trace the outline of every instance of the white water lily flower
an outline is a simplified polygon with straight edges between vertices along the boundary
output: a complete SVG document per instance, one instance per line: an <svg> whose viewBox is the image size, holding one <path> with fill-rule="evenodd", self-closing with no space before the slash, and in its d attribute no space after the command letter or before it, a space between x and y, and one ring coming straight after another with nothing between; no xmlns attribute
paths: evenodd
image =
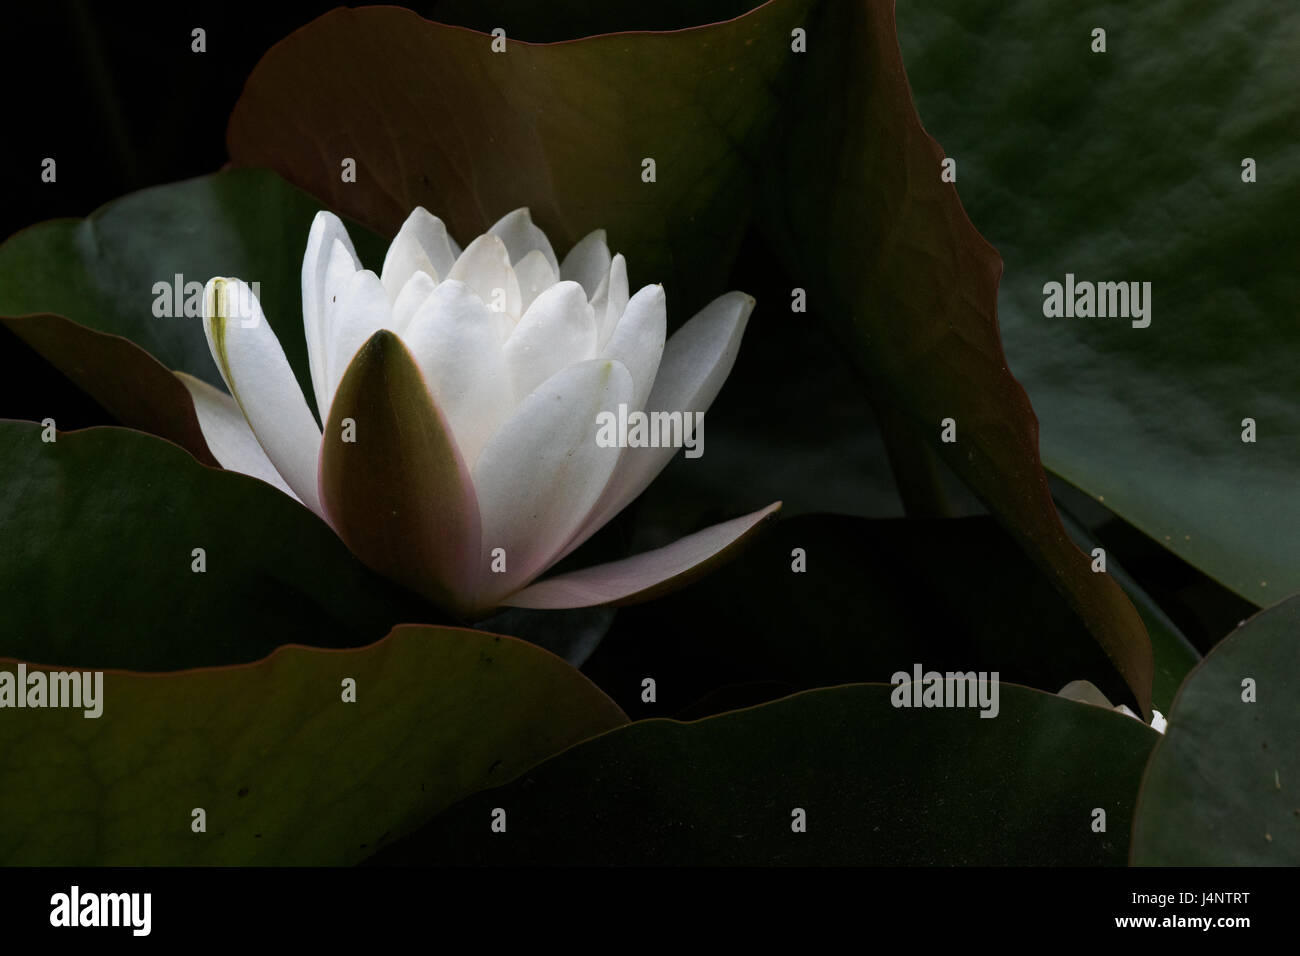
<svg viewBox="0 0 1300 956"><path fill-rule="evenodd" d="M182 373L206 441L221 466L260 478L292 496L324 519L365 563L465 617L478 617L501 605L549 609L626 602L664 591L749 534L780 502L644 554L532 583L642 493L678 450L672 447L604 447L596 441L598 414L638 410L690 413L706 411L731 370L754 300L740 292L727 293L706 306L667 341L665 291L655 284L629 295L625 260L609 252L602 229L579 241L561 263L525 208L510 213L461 251L438 218L417 207L392 241L379 275L362 268L342 222L327 211L315 216L302 268L303 318L316 418L251 290L239 279L213 278L205 290L204 325L211 351L230 395Z"/></svg>

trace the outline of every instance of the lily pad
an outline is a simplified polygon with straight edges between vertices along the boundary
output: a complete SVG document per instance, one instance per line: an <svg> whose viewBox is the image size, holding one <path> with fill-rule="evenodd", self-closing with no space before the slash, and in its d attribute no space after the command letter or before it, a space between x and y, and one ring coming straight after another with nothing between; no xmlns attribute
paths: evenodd
<svg viewBox="0 0 1300 956"><path fill-rule="evenodd" d="M1123 865L1134 796L1144 762L1158 734L1126 715L1016 686L1001 685L998 717L983 720L974 709L897 709L889 685L854 685L808 692L760 706L687 723L664 720L639 721L581 744L535 767L509 785L477 794L374 858L376 863L647 865L1031 865L1036 864ZM493 810L504 810L506 833L492 833ZM795 832L796 810L805 811L806 832ZM1097 810L1104 811L1105 832L1094 831Z"/></svg>
<svg viewBox="0 0 1300 956"><path fill-rule="evenodd" d="M510 779L548 755L627 721L621 711L591 683L550 653L512 638L461 629L405 626L371 646L338 652L291 645L252 665L157 674L110 671L103 674L101 715L87 719L78 709L8 709L0 723L0 863L7 865L351 865L475 790ZM2 660L0 673L16 673L16 662ZM195 810L203 810L203 832L197 832Z"/></svg>
<svg viewBox="0 0 1300 956"><path fill-rule="evenodd" d="M1300 188L1300 102L1295 95L1295 53L1300 43L1300 6L1257 0L1218 7L1191 0L1098 7L1064 0L946 0L900 7L901 41L923 118L959 164L958 188L976 226L997 245L1007 265L999 296L1001 324L1011 369L1026 387L1042 424L1041 445L1045 464L1196 567L1260 607L1300 590L1300 508L1296 507L1295 476L1300 469L1300 386L1293 360L1300 342L1294 307L1300 296L1300 229L1293 211ZM1150 325L1135 329L1130 318L1046 317L1044 284L1065 281L1068 273L1080 282L1150 282ZM1093 52L1093 30L1105 29L1107 52ZM1256 421L1256 442L1241 440L1247 417ZM1255 164L1255 182L1243 181L1247 158Z"/></svg>
<svg viewBox="0 0 1300 956"><path fill-rule="evenodd" d="M205 466L167 441L128 429L94 428L42 440L44 429L32 423L0 422L0 522L7 546L0 548L0 598L7 622L0 636L0 656L98 667L163 670L253 662L286 642L325 647L361 646L379 639L398 623L440 622L439 611L363 567L324 522L291 498L257 479Z"/></svg>
<svg viewBox="0 0 1300 956"><path fill-rule="evenodd" d="M1292 598L1258 614L1226 637L1187 678L1169 714L1167 732L1153 752L1142 783L1134 827L1132 856L1134 864L1179 866L1300 865L1300 671L1300 598Z"/></svg>
<svg viewBox="0 0 1300 956"><path fill-rule="evenodd" d="M748 200L756 174L744 155L769 140L780 105L766 85L790 62L789 32L800 23L813 0L768 4L751 14L704 28L657 34L610 34L572 43L538 44L508 39L494 53L491 35L431 22L401 7L338 8L313 21L273 47L254 69L229 121L227 146L237 166L266 166L381 234L393 235L412 208L421 204L445 220L453 236L473 237L514 207L526 206L557 248L567 248L592 229L606 228L613 249L626 255L632 287L662 281L670 295L670 321L682 322L716 295L745 233ZM344 160L356 161L355 182L343 181Z"/></svg>

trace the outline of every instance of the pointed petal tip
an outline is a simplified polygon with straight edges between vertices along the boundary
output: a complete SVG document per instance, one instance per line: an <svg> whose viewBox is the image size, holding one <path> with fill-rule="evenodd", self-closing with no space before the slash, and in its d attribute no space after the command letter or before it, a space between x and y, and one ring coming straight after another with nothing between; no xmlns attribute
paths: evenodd
<svg viewBox="0 0 1300 956"><path fill-rule="evenodd" d="M677 589L705 574L732 554L774 516L782 505L779 501L752 513L701 530L655 550L535 582L504 598L500 603L506 606L547 609L640 603Z"/></svg>
<svg viewBox="0 0 1300 956"><path fill-rule="evenodd" d="M746 329L758 300L754 297L740 290L734 290L723 295L720 299L728 301L735 310L735 321L742 336Z"/></svg>
<svg viewBox="0 0 1300 956"><path fill-rule="evenodd" d="M753 296L740 290L732 290L720 298L728 299L734 301L740 310L742 319L747 319L749 315L756 305L757 299Z"/></svg>
<svg viewBox="0 0 1300 956"><path fill-rule="evenodd" d="M362 347L377 353L382 356L386 350L391 348L400 341L398 336L390 330L381 328L373 333L366 341Z"/></svg>
<svg viewBox="0 0 1300 956"><path fill-rule="evenodd" d="M313 230L324 225L334 223L338 223L340 227L343 227L342 220L333 212L327 209L321 209L314 215L312 226Z"/></svg>

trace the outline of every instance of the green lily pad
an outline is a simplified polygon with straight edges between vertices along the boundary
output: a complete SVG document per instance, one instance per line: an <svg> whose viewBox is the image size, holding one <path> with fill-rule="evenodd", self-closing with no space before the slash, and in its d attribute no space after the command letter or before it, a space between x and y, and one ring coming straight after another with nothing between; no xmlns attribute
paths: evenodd
<svg viewBox="0 0 1300 956"><path fill-rule="evenodd" d="M5 626L0 633L0 656L81 666L161 670L253 662L286 642L329 647L363 646L383 637L395 623L441 622L437 610L362 566L324 522L291 498L257 479L205 466L169 442L124 428L93 428L42 441L43 429L32 423L0 422L0 523L7 543L0 551L0 601L5 609ZM202 549L203 572L198 572L195 549Z"/></svg>
<svg viewBox="0 0 1300 956"><path fill-rule="evenodd" d="M1153 752L1143 780L1134 825L1132 859L1135 864L1183 866L1300 865L1300 673L1300 598L1292 598L1257 614L1219 643L1188 677L1174 702L1166 733Z"/></svg>
<svg viewBox="0 0 1300 956"><path fill-rule="evenodd" d="M507 786L477 794L374 858L379 863L695 865L1031 864L1122 865L1126 859L1133 800L1144 763L1157 734L1129 716L1020 687L1001 685L998 717L984 720L972 709L895 709L889 685L854 685L814 691L690 723L661 720L639 721L581 744L535 767ZM493 810L504 810L506 833L492 832ZM806 811L806 832L793 832L795 809ZM1092 829L1096 809L1105 811L1105 833Z"/></svg>
<svg viewBox="0 0 1300 956"><path fill-rule="evenodd" d="M1300 243L1294 208L1300 189L1300 103L1295 94L1295 55L1300 38L1300 6L1259 0L1214 7L1191 0L1098 7L1061 0L946 0L900 7L901 41L923 119L959 164L958 188L975 224L999 249L1007 265L1000 291L1000 319L1011 368L1027 389L1042 424L1041 445L1045 464L1193 565L1260 607L1300 590L1300 509L1296 505L1295 476L1300 469L1300 382L1295 373ZM1151 282L1150 326L1135 329L1128 318L1046 318L1043 286L1070 274L1080 281ZM1107 52L1092 53L1092 29L1106 29ZM1241 441L1246 417L1256 420L1257 442ZM1242 182L1245 158L1255 160L1257 182Z"/></svg>
<svg viewBox="0 0 1300 956"><path fill-rule="evenodd" d="M621 711L590 682L550 653L515 639L467 630L407 625L369 647L340 652L289 646L250 666L157 674L110 671L103 674L101 716L88 720L78 709L8 709L0 723L0 865L146 865L351 864L414 828L472 791L510 779L548 755L627 721ZM195 808L204 810L205 832L195 832ZM3 660L0 673L16 673L16 662ZM345 702L347 680L354 681L354 702Z"/></svg>
<svg viewBox="0 0 1300 956"><path fill-rule="evenodd" d="M438 212L458 235L474 235L514 206L530 205L535 219L561 247L595 227L607 227L612 246L626 253L634 282L664 281L675 322L717 293L752 214L807 294L810 313L788 315L789 321L831 321L870 385L873 402L900 428L920 449L909 461L937 451L998 516L1066 598L1129 684L1142 709L1149 709L1152 657L1140 617L1111 579L1094 574L1059 522L1038 457L1036 422L1024 392L1005 366L996 319L997 255L967 221L951 185L940 181L940 151L919 126L901 63L890 4L783 0L726 22L667 34L616 34L548 45L511 42L494 53L492 36L430 22L407 10L380 7L332 10L274 46L255 68L230 120L227 143L239 165L265 165L379 232L391 233L417 203ZM940 442L941 421L957 420L958 442ZM794 292L767 307L782 314L799 300ZM357 164L355 182L343 179L349 158ZM642 178L648 160L655 161L655 181Z"/></svg>

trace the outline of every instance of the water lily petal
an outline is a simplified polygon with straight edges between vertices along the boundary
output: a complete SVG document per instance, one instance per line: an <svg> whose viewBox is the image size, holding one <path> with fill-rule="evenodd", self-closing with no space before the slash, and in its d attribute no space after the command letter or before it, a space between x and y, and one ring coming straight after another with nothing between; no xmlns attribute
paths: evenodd
<svg viewBox="0 0 1300 956"><path fill-rule="evenodd" d="M344 293L360 270L352 255L341 241L334 240L331 247L322 290L321 317L319 322L322 339L319 355L314 357L309 353L319 420L323 421L328 414L333 389L337 383L337 377L331 375L331 364L333 351L335 315L339 296ZM316 381L319 376L319 390Z"/></svg>
<svg viewBox="0 0 1300 956"><path fill-rule="evenodd" d="M582 285L589 299L595 295L602 280L605 279L610 269L610 254L606 240L606 233L604 229L596 229L580 240L573 247L560 265L559 272L561 280L575 281Z"/></svg>
<svg viewBox="0 0 1300 956"><path fill-rule="evenodd" d="M655 380L645 406L647 410L692 412L708 410L733 366L755 299L743 293L730 292L714 300L680 328L666 342ZM617 471L592 513L561 555L568 554L639 495L658 475L679 450L671 447L626 448Z"/></svg>
<svg viewBox="0 0 1300 956"><path fill-rule="evenodd" d="M403 335L420 308L433 292L436 286L434 279L425 273L417 272L406 283L396 297L392 311L392 327L399 335Z"/></svg>
<svg viewBox="0 0 1300 956"><path fill-rule="evenodd" d="M449 421L465 463L472 468L487 441L496 433L516 405L502 353L501 315L492 312L463 282L449 280L438 285L415 316L403 338L432 393L435 403Z"/></svg>
<svg viewBox="0 0 1300 956"><path fill-rule="evenodd" d="M1105 695L1091 682L1087 680L1075 680L1068 683L1057 692L1058 696L1110 709L1114 707Z"/></svg>
<svg viewBox="0 0 1300 956"><path fill-rule="evenodd" d="M533 250L513 265L521 292L521 309L524 313L542 292L554 285L558 280L558 274L540 250Z"/></svg>
<svg viewBox="0 0 1300 956"><path fill-rule="evenodd" d="M474 487L446 420L433 402L416 363L398 336L382 329L365 342L346 370L333 401L321 452L319 477L322 499L332 524L345 543L364 563L444 606L460 612L469 611L463 600L472 593L479 552L479 513Z"/></svg>
<svg viewBox="0 0 1300 956"><path fill-rule="evenodd" d="M500 238L489 233L478 237L466 248L449 271L446 278L462 281L491 308L517 318L521 311L521 298L517 278L511 266L508 250Z"/></svg>
<svg viewBox="0 0 1300 956"><path fill-rule="evenodd" d="M522 207L507 214L491 227L488 231L502 239L507 248L511 263L517 266L531 251L540 251L551 268L553 272L559 273L559 264L548 238L543 231L532 222L528 207Z"/></svg>
<svg viewBox="0 0 1300 956"><path fill-rule="evenodd" d="M629 371L618 361L598 359L563 368L528 396L482 451L472 473L479 498L483 527L479 606L489 608L549 567L561 547L598 500L617 463L620 449L596 445L597 416L629 400L634 386ZM506 571L491 572L494 549L503 549Z"/></svg>
<svg viewBox="0 0 1300 956"><path fill-rule="evenodd" d="M706 528L663 547L624 559L560 575L532 584L504 600L504 605L527 608L548 609L583 607L615 603L624 604L647 600L681 587L712 570L753 534L763 522L779 510L781 503L777 502L750 514Z"/></svg>
<svg viewBox="0 0 1300 956"><path fill-rule="evenodd" d="M341 269L344 262L351 264L351 273L360 269L360 264L349 236L341 220L331 212L321 211L315 216L310 230L301 276L304 329L315 400L322 417L327 413L328 400L325 347L328 340L325 327L326 313L326 278L332 259L337 255L343 256L336 268Z"/></svg>
<svg viewBox="0 0 1300 956"><path fill-rule="evenodd" d="M300 500L319 515L324 515L317 488L317 463L322 435L278 340L251 289L239 279L213 278L207 283L204 296L204 328L210 350L228 388L272 464Z"/></svg>
<svg viewBox="0 0 1300 956"><path fill-rule="evenodd" d="M444 224L422 207L416 207L403 224L387 251L381 273L382 283L394 303L400 291L414 274L423 271L436 281L446 277L456 260L456 255Z"/></svg>
<svg viewBox="0 0 1300 956"><path fill-rule="evenodd" d="M629 409L642 409L651 391L665 346L666 332L666 299L662 285L652 285L641 288L629 302L613 334L600 351L601 357L619 360L627 367L633 378L635 389Z"/></svg>
<svg viewBox="0 0 1300 956"><path fill-rule="evenodd" d="M209 449L222 468L254 477L270 484L294 498L299 500L275 468L262 448L235 400L228 394L182 371L173 371L174 375L185 385L192 399L199 425Z"/></svg>
<svg viewBox="0 0 1300 956"><path fill-rule="evenodd" d="M581 285L572 281L561 281L544 292L532 303L503 346L504 357L516 401L520 401L560 369L595 357L597 336L594 312Z"/></svg>
<svg viewBox="0 0 1300 956"><path fill-rule="evenodd" d="M1167 720L1161 712L1153 709L1152 714L1152 720L1150 726L1159 733L1164 734L1167 729Z"/></svg>
<svg viewBox="0 0 1300 956"><path fill-rule="evenodd" d="M328 313L327 325L330 337L328 344L329 376L327 383L332 397L353 358L364 343L380 329L393 329L393 309L380 279L372 271L364 270L354 274L347 286L338 292L335 301L327 304Z"/></svg>
<svg viewBox="0 0 1300 956"><path fill-rule="evenodd" d="M598 347L604 348L622 317L629 302L629 287L625 259L620 253L613 257L608 274L592 301L596 312L599 329Z"/></svg>

